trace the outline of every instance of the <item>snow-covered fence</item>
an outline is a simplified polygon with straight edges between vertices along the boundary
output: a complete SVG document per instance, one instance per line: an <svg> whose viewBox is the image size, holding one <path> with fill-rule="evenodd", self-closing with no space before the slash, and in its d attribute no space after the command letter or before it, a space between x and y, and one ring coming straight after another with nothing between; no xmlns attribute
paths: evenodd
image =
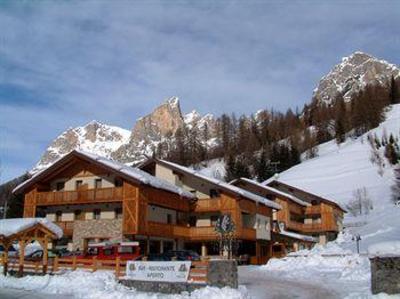
<svg viewBox="0 0 400 299"><path fill-rule="evenodd" d="M60 258L56 257L54 260L52 270L53 273L57 273L59 270L66 269L74 270L79 269L86 269L94 271L99 270L106 270L113 271L117 279L125 277L126 273L126 269L127 261L122 260L118 257L113 260L99 260L95 258L87 259L79 258L75 256L70 258ZM194 261L190 270L189 275L189 281L193 282L206 283L209 263L206 261L200 261L198 262Z"/></svg>
<svg viewBox="0 0 400 299"><path fill-rule="evenodd" d="M66 269L74 270L79 269L86 269L94 271L99 270L107 270L114 271L117 278L125 275L126 261L122 260L118 257L113 260L100 260L96 259L96 257L89 259L78 258L76 256L69 258L59 258L57 256L54 260L53 272L58 272L59 270Z"/></svg>

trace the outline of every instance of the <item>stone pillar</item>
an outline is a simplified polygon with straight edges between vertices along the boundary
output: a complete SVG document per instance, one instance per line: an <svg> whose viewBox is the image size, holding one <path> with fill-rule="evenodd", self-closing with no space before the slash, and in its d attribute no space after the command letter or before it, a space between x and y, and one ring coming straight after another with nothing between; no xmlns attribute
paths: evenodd
<svg viewBox="0 0 400 299"><path fill-rule="evenodd" d="M210 260L208 269L207 278L207 284L211 286L222 288L227 286L233 288L238 288L238 275L237 262L234 260Z"/></svg>
<svg viewBox="0 0 400 299"><path fill-rule="evenodd" d="M371 290L373 294L377 294L383 292L389 294L400 294L400 256L395 257L378 257L370 258L371 266Z"/></svg>

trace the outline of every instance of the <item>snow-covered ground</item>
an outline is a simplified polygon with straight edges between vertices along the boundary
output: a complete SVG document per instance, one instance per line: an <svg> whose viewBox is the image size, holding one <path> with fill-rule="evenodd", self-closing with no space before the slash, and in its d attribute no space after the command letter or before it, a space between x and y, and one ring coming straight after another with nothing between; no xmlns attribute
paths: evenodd
<svg viewBox="0 0 400 299"><path fill-rule="evenodd" d="M349 212L345 217L345 223L348 234L361 234L361 250L365 252L368 246L378 242L400 240L400 208L395 206L391 200L391 187L393 183L393 169L386 160L380 175L378 171L378 166L370 161L371 155L371 147L367 139L368 134L375 135L380 139L386 134L389 139L390 133L397 139L400 135L400 104L392 106L391 110L387 112L386 120L376 128L356 139L348 139L338 146L334 140L320 145L318 151L318 157L304 161L279 175L279 180L286 183L322 196L344 205L354 198L354 192L365 187L368 195L373 203L373 210L367 215L352 217ZM349 238L342 243L343 248L355 249L355 243ZM379 153L383 158L383 146Z"/></svg>
<svg viewBox="0 0 400 299"><path fill-rule="evenodd" d="M54 294L59 294L67 296L71 296L71 298L102 299L110 298L115 299L174 299L220 299L224 298L237 299L247 299L251 298L248 293L246 288L242 286L237 290L229 288L225 288L221 289L213 287L208 287L197 290L191 293L183 293L179 295L168 295L157 293L145 293L136 291L125 287L117 283L113 272L109 271L97 271L93 273L88 271L79 270L75 271L69 271L61 275L31 276L20 278L0 276L0 288L4 293L4 289L12 289L28 291L33 293Z"/></svg>
<svg viewBox="0 0 400 299"><path fill-rule="evenodd" d="M329 243L325 246L317 245L311 250L304 250L295 252L284 258L278 259L271 259L267 265L250 267L241 270L244 277L252 277L256 280L265 282L258 288L251 288L251 281L247 286L251 295L258 298L275 298L262 296L263 291L265 291L265 283L275 281L273 288L273 293L278 292L277 288L283 281L287 281L287 291L282 293L287 295L295 292L298 298L337 298L356 299L379 298L400 298L400 294L391 296L384 294L372 295L370 290L371 284L370 262L366 255L360 255L344 249L340 245L341 241L339 237L338 242L333 242ZM393 248L393 243L384 248Z"/></svg>

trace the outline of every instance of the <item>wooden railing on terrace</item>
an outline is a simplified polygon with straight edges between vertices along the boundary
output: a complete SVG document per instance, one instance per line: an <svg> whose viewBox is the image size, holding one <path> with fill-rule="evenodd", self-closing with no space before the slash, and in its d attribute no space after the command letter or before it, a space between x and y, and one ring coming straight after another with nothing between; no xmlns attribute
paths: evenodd
<svg viewBox="0 0 400 299"><path fill-rule="evenodd" d="M122 201L122 187L113 187L111 188L102 188L85 190L67 191L38 192L36 196L36 205L48 205L71 204L89 203L98 202L115 202Z"/></svg>

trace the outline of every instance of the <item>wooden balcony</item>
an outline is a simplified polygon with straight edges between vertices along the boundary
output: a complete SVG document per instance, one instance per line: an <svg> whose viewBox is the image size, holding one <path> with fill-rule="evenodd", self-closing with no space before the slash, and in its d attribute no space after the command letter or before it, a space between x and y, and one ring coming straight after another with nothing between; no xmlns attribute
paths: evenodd
<svg viewBox="0 0 400 299"><path fill-rule="evenodd" d="M306 207L305 212L306 215L320 215L321 213L321 206L319 205L313 205L315 206L310 206Z"/></svg>
<svg viewBox="0 0 400 299"><path fill-rule="evenodd" d="M194 212L209 212L220 211L221 207L221 198L210 198L208 199L199 199L196 203L194 208Z"/></svg>
<svg viewBox="0 0 400 299"><path fill-rule="evenodd" d="M241 239L250 240L255 240L256 238L256 230L252 228L242 228L240 236Z"/></svg>
<svg viewBox="0 0 400 299"><path fill-rule="evenodd" d="M213 226L195 227L191 227L169 224L148 221L148 231L150 235L171 238L183 238L192 241L215 240L219 237L215 231ZM241 239L252 240L256 240L256 230L252 228L242 228L238 236Z"/></svg>
<svg viewBox="0 0 400 299"><path fill-rule="evenodd" d="M123 194L122 187L117 187L113 188L104 188L84 190L72 191L62 191L42 192L38 192L36 196L36 205L41 206L53 205L76 204L98 203L107 202L118 202L122 201Z"/></svg>
<svg viewBox="0 0 400 299"><path fill-rule="evenodd" d="M308 224L296 222L295 221L291 221L287 224L287 228L291 230L297 231L300 233L313 233L329 231L338 231L338 228L336 224L329 225L322 223L312 223Z"/></svg>
<svg viewBox="0 0 400 299"><path fill-rule="evenodd" d="M190 230L190 240L216 240L218 236L217 235L213 226L207 226L203 227L191 227Z"/></svg>
<svg viewBox="0 0 400 299"><path fill-rule="evenodd" d="M157 236L171 238L177 238L175 237L184 238L189 238L190 236L190 227L183 226L170 224L148 221L147 225L148 231L148 233L152 236Z"/></svg>
<svg viewBox="0 0 400 299"><path fill-rule="evenodd" d="M74 221L57 221L59 222L55 222L55 224L62 228L64 236L72 236L73 233Z"/></svg>

